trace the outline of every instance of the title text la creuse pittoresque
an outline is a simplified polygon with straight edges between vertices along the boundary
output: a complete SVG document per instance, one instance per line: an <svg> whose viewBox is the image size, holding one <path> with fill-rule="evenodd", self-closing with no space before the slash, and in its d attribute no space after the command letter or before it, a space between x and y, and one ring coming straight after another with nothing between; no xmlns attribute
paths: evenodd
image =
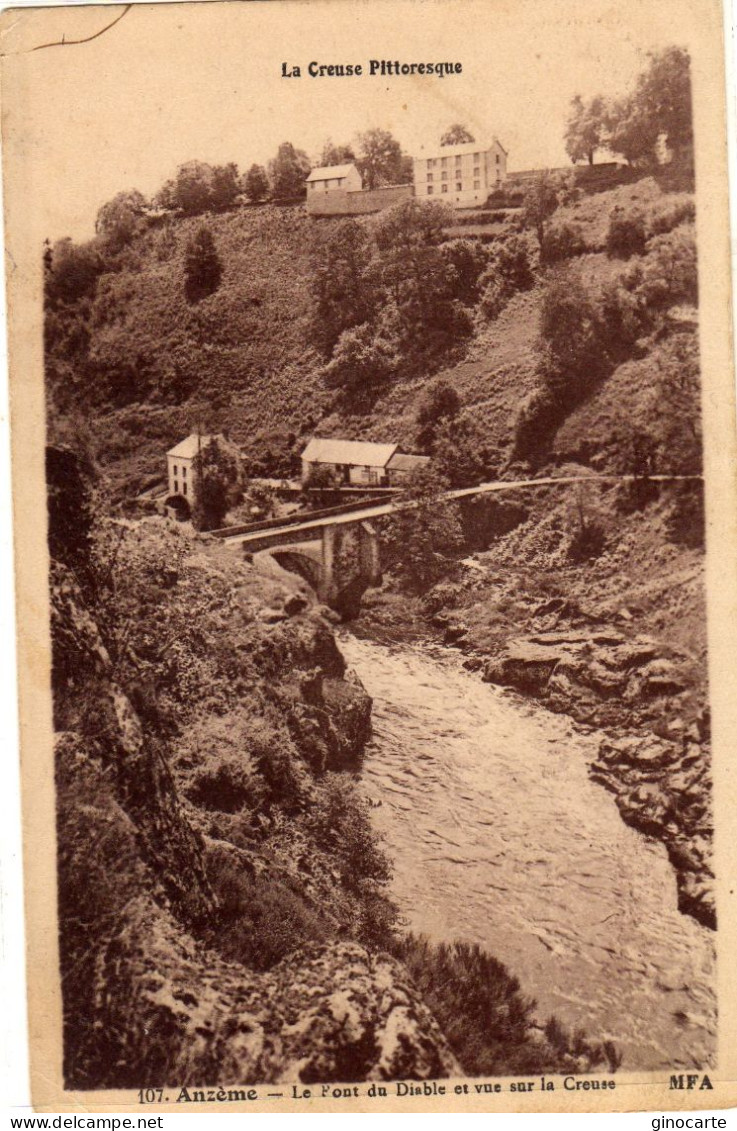
<svg viewBox="0 0 737 1131"><path fill-rule="evenodd" d="M306 74L313 78L410 76L421 75L440 77L462 74L462 62L401 62L397 60L378 60L373 59L365 63L348 63L326 64L311 60L305 69ZM302 78L302 67L298 64L281 62L281 78Z"/></svg>

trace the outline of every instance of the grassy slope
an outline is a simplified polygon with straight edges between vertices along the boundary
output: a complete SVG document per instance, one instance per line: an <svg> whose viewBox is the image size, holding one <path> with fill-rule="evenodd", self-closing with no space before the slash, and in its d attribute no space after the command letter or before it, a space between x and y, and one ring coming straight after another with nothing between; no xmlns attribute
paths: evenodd
<svg viewBox="0 0 737 1131"><path fill-rule="evenodd" d="M217 293L192 307L184 299L183 260L185 244L200 219L172 221L147 233L128 253L127 267L101 281L94 311L93 354L103 357L137 354L157 373L180 372L193 388L190 404L168 405L149 400L97 416L96 430L101 461L117 485L161 472L163 451L197 420L196 403L231 398L221 415L236 440L252 451L285 453L288 431L299 439L312 431L395 441L412 448L416 429L415 416L428 377L399 380L364 415L348 415L321 382L320 359L307 343L309 252L314 224L302 209L265 206L208 218L225 270ZM535 385L540 292L518 293L495 322L480 324L463 360L443 372L501 449L508 449L518 406ZM629 592L642 592L647 627L702 639L701 614L684 615L684 601L663 597L653 564L678 588L699 555L666 542L660 520L620 516L608 506L609 548L603 560L574 568L570 582L575 588L579 577L597 601L607 602L625 577ZM641 357L623 363L562 425L553 449L558 462L599 451L599 466L612 465L612 429L636 418L642 424L657 411L652 380L661 344L652 344ZM555 222L572 221L580 225L590 251L576 260L586 280L595 288L623 269L621 261L611 260L601 251L612 207L638 208L651 216L685 202L686 193L664 193L651 177L582 199L559 210ZM540 535L538 520L565 522L570 502L561 495L549 501L524 530L510 537L515 552L533 564ZM613 546L622 543L615 561Z"/></svg>

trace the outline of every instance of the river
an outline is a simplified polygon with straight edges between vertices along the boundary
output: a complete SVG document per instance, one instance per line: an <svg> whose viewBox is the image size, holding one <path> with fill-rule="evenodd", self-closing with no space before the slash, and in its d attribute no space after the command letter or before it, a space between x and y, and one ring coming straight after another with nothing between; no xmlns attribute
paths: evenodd
<svg viewBox="0 0 737 1131"><path fill-rule="evenodd" d="M584 1028L592 1039L611 1038L624 1054L623 1071L708 1066L714 1057L716 1022L713 933L677 911L675 877L662 846L623 824L612 796L588 778L587 765L595 756L599 736L578 732L571 721L482 681L462 668L460 656L439 646L390 646L343 633L339 646L373 698L373 738L366 750L361 782L373 806L373 818L394 866L392 892L407 927L436 941L478 942L519 977L523 992L536 998L541 1020L553 1012L569 1026Z"/></svg>

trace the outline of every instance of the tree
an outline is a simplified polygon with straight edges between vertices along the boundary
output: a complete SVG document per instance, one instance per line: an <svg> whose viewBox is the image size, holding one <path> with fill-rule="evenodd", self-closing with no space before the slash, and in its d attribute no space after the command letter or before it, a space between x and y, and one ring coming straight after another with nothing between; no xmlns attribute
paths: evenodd
<svg viewBox="0 0 737 1131"><path fill-rule="evenodd" d="M379 128L372 128L358 135L359 148L358 167L363 179L364 187L370 190L383 185L397 184L402 182L402 151L399 143L389 131Z"/></svg>
<svg viewBox="0 0 737 1131"><path fill-rule="evenodd" d="M433 451L433 465L438 473L453 488L475 486L498 473L499 463L498 453L488 442L486 429L469 415L457 416L440 419L435 431Z"/></svg>
<svg viewBox="0 0 737 1131"><path fill-rule="evenodd" d="M47 300L52 306L58 303L74 304L92 295L95 289L98 278L105 270L104 263L97 248L94 243L74 244L70 238L64 238L54 244L50 258L46 255L47 268L45 276L46 296Z"/></svg>
<svg viewBox="0 0 737 1131"><path fill-rule="evenodd" d="M444 146L470 143L474 143L476 139L464 125L459 123L455 123L448 128L441 137L439 145Z"/></svg>
<svg viewBox="0 0 737 1131"><path fill-rule="evenodd" d="M450 210L438 203L428 203L411 198L381 213L374 228L374 236L379 254L372 265L371 273L377 286L381 288L396 310L400 334L406 342L422 342L425 346L440 339L445 343L470 331L462 316L462 307L456 298L458 278L455 268L448 260L440 246L452 217Z"/></svg>
<svg viewBox="0 0 737 1131"><path fill-rule="evenodd" d="M593 166L595 152L607 142L607 112L604 100L601 96L594 97L586 104L579 94L573 98L565 133L565 149L573 164L586 160Z"/></svg>
<svg viewBox="0 0 737 1131"><path fill-rule="evenodd" d="M145 222L146 199L137 189L119 193L110 201L103 205L98 212L95 225L96 233L109 251L116 253L130 243L143 227Z"/></svg>
<svg viewBox="0 0 737 1131"><path fill-rule="evenodd" d="M302 485L302 494L305 504L311 509L320 509L326 505L332 494L340 485L339 476L331 466L324 464L312 464L309 469L307 476Z"/></svg>
<svg viewBox="0 0 737 1131"><path fill-rule="evenodd" d="M606 144L611 151L622 155L631 164L646 163L656 160L658 143L663 139L671 151L677 153L690 152L693 144L690 57L685 48L669 47L658 53L650 53L648 67L638 77L634 90L613 104L604 114Z"/></svg>
<svg viewBox="0 0 737 1131"><path fill-rule="evenodd" d="M383 333L381 329L366 323L343 332L338 341L331 361L325 371L326 382L331 387L338 387L350 393L370 392L385 383L396 370L399 362L396 342Z"/></svg>
<svg viewBox="0 0 737 1131"><path fill-rule="evenodd" d="M204 444L193 460L195 495L193 510L193 522L197 529L204 531L221 527L232 501L232 492L238 481L238 466L235 458L215 437Z"/></svg>
<svg viewBox="0 0 737 1131"><path fill-rule="evenodd" d="M269 162L269 175L274 197L278 200L295 199L304 196L306 191L305 182L310 170L310 162L305 153L301 150L296 149L292 143L286 142L279 146L276 157Z"/></svg>
<svg viewBox="0 0 737 1131"><path fill-rule="evenodd" d="M605 336L597 297L592 295L579 270L567 266L554 271L549 278L543 295L540 325L540 340L544 383L558 405L569 408L579 402L600 378L611 362L605 347Z"/></svg>
<svg viewBox="0 0 737 1131"><path fill-rule="evenodd" d="M453 419L458 416L462 403L460 396L454 386L446 378L438 377L426 389L420 402L416 419L418 427L417 442L423 451L432 452L437 425L444 420Z"/></svg>
<svg viewBox="0 0 737 1131"><path fill-rule="evenodd" d="M313 341L327 356L331 353L342 332L373 319L376 295L366 275L373 251L366 227L349 218L328 226L319 226L315 233L312 255L310 290L313 302L310 332Z"/></svg>
<svg viewBox="0 0 737 1131"><path fill-rule="evenodd" d="M173 207L180 210L186 215L196 215L207 211L211 205L213 170L211 166L205 163L196 161L191 161L180 166L170 190ZM168 186L164 186L164 191L167 192Z"/></svg>
<svg viewBox="0 0 737 1131"><path fill-rule="evenodd" d="M185 292L189 302L197 302L211 294L218 288L222 274L222 267L212 234L206 225L202 224L188 241L185 251Z"/></svg>
<svg viewBox="0 0 737 1131"><path fill-rule="evenodd" d="M457 239L444 244L442 250L447 262L455 272L457 280L456 295L464 303L469 306L475 306L479 296L479 284L480 278L489 261L489 256L485 247L475 240Z"/></svg>
<svg viewBox="0 0 737 1131"><path fill-rule="evenodd" d="M462 526L452 503L442 497L448 485L432 468L423 468L413 474L410 482L401 497L401 501L410 504L389 515L382 530L382 545L389 567L397 574L404 588L422 594L451 569L452 557L459 552L463 544Z"/></svg>
<svg viewBox="0 0 737 1131"><path fill-rule="evenodd" d="M267 194L269 190L269 184L266 172L263 166L254 163L249 169L243 180L243 189L248 199L254 203L263 199Z"/></svg>
<svg viewBox="0 0 737 1131"><path fill-rule="evenodd" d="M232 206L240 190L240 185L238 169L236 163L229 163L225 165L213 167L210 189L210 207L215 210L223 210Z"/></svg>
<svg viewBox="0 0 737 1131"><path fill-rule="evenodd" d="M349 144L335 145L331 139L327 139L323 146L320 158L320 165L325 167L356 162L356 156L353 147Z"/></svg>
<svg viewBox="0 0 737 1131"><path fill-rule="evenodd" d="M527 227L535 230L540 248L543 244L547 222L556 210L558 206L558 197L559 185L557 180L548 170L535 176L526 191L523 200L522 215L523 223Z"/></svg>

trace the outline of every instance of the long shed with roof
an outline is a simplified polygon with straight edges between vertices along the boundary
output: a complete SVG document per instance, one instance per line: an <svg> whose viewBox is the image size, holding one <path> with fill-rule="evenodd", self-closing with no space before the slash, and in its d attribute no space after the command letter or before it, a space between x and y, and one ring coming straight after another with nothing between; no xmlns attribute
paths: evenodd
<svg viewBox="0 0 737 1131"><path fill-rule="evenodd" d="M410 474L428 463L428 457L402 454L397 443L385 443L316 437L310 440L302 454L302 480L306 481L312 470L318 467L327 467L334 475L339 484L365 486L399 485Z"/></svg>

